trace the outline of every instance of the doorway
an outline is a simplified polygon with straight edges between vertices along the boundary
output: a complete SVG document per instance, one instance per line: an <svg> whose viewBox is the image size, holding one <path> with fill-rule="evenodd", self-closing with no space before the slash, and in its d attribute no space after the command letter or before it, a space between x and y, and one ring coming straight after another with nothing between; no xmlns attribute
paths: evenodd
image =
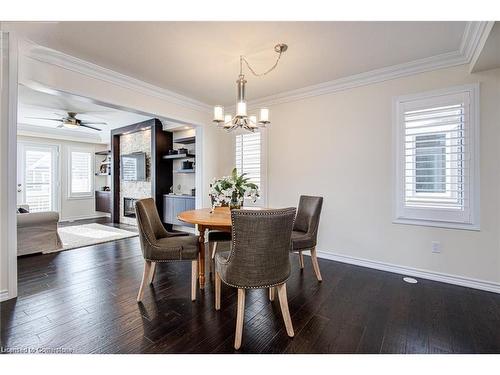
<svg viewBox="0 0 500 375"><path fill-rule="evenodd" d="M27 205L30 212L59 211L59 170L58 163L59 147L56 145L40 145L25 143L18 143L17 195L17 205Z"/></svg>

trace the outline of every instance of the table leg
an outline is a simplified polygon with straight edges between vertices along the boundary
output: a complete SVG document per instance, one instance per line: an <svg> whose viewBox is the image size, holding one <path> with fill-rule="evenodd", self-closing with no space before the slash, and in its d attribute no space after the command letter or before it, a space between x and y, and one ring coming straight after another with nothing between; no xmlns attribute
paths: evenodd
<svg viewBox="0 0 500 375"><path fill-rule="evenodd" d="M200 289L204 289L205 283L205 229L207 229L203 226L198 226L199 232L199 247L200 245L199 252L198 264L199 276L199 283Z"/></svg>

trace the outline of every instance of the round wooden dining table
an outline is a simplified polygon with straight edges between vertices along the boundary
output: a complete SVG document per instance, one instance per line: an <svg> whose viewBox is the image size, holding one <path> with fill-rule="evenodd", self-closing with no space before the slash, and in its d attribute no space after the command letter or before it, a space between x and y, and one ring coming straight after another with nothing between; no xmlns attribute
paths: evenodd
<svg viewBox="0 0 500 375"><path fill-rule="evenodd" d="M218 230L230 232L231 230L231 215L228 207L216 207L213 211L209 208L197 209L179 213L177 217L181 221L188 223L197 225L199 236L200 251L199 252L199 270L198 268L199 276L199 283L200 289L203 289L205 285L205 234L206 230ZM258 207L246 207L242 209L256 210L263 209Z"/></svg>

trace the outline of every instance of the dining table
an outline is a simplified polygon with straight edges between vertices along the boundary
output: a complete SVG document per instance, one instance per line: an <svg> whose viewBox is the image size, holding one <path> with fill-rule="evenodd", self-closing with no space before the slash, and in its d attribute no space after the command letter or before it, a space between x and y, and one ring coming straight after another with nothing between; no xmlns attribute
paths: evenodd
<svg viewBox="0 0 500 375"><path fill-rule="evenodd" d="M199 263L198 271L199 285L200 289L204 289L205 283L205 232L208 230L215 230L231 232L231 212L229 207L216 207L215 209L205 208L198 209L180 212L177 217L180 221L196 225L199 235L199 250L198 265ZM253 207L242 207L242 209L255 210L259 210L264 208Z"/></svg>

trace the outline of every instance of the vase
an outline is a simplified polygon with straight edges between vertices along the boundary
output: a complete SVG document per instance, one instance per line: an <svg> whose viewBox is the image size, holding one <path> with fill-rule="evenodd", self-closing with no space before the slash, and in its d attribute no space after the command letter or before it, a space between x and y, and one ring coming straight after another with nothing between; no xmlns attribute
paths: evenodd
<svg viewBox="0 0 500 375"><path fill-rule="evenodd" d="M243 199L237 195L233 193L229 206L231 210L236 209L240 209L243 205Z"/></svg>

